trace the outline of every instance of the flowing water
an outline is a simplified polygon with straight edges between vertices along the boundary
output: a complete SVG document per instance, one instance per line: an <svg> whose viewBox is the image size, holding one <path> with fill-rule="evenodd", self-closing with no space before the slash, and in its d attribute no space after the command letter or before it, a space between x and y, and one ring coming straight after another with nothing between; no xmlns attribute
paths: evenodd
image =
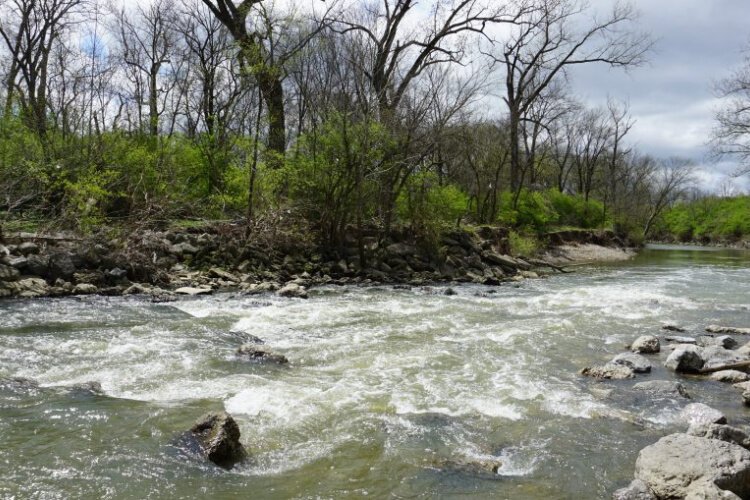
<svg viewBox="0 0 750 500"><path fill-rule="evenodd" d="M224 294L155 305L142 298L83 298L0 302L0 378L27 377L39 381L39 388L0 385L0 498L15 498L378 498L479 497L531 499L605 498L632 478L637 451L664 435L684 428L676 416L687 400L649 398L630 389L638 381L674 378L655 357L655 371L631 381L595 382L576 375L580 367L606 362L640 334L659 333L662 322L679 323L695 333L711 323L750 327L750 253L663 247L647 249L632 262L579 268L576 273L493 288L473 285L454 286L457 296L442 295L444 288L328 287L313 289L309 301ZM228 472L183 456L174 439L205 411L227 409L237 420L253 460ZM739 393L729 385L681 378L694 399L722 409L734 424L750 424L750 413L741 406ZM288 366L251 365L234 357L233 350L254 336L265 339L266 347L291 359ZM496 474L448 464L497 459L502 464ZM104 395L69 389L73 384L100 381Z"/></svg>

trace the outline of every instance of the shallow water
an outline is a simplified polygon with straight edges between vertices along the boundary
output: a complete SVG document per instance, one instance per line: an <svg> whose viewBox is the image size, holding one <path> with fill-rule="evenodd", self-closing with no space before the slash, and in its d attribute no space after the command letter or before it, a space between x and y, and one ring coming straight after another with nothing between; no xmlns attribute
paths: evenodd
<svg viewBox="0 0 750 500"><path fill-rule="evenodd" d="M625 263L580 268L574 273L498 287L456 285L457 296L442 296L443 287L394 290L389 287L314 288L309 301L224 294L155 305L141 298L83 298L0 302L0 377L29 377L41 382L38 390L0 388L0 498L345 498L365 496L407 498L480 496L498 498L604 498L631 479L638 450L664 435L684 428L675 417L688 400L650 399L629 389L637 381L675 378L654 357L655 371L628 382L594 382L576 375L580 367L607 362L639 334L659 333L662 322L677 323L696 334L711 323L750 327L750 252L656 247ZM175 438L203 412L224 408L236 417L253 461L229 472L185 458L174 446ZM739 393L728 385L680 378L694 398L723 410L734 424L750 424L750 413L741 406ZM282 367L244 363L232 351L255 335L265 340L267 348L288 356L291 365ZM446 463L497 458L503 463L496 475L442 466ZM68 390L72 384L99 380L106 395Z"/></svg>

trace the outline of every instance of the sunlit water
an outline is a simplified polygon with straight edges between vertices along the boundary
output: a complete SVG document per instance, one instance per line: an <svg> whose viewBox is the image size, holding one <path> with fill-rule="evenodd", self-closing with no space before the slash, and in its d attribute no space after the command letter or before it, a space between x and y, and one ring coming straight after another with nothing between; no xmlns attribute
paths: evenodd
<svg viewBox="0 0 750 500"><path fill-rule="evenodd" d="M580 367L606 362L640 334L659 333L662 322L677 323L696 333L711 322L750 327L750 253L665 247L646 250L636 260L623 264L582 268L575 273L498 287L456 285L457 296L444 296L442 287L395 290L389 287L314 288L308 301L222 294L157 305L140 298L101 298L0 302L0 377L30 377L42 383L40 391L0 391L0 498L349 498L362 496L408 498L469 496L529 499L606 497L631 479L638 450L666 434L683 429L676 417L686 400L650 398L629 389L638 381L675 378L661 367L663 356L654 358L655 370L632 381L594 382L576 375ZM229 472L186 458L173 447L174 439L203 412L226 408L238 421L252 461ZM734 424L750 424L750 413L741 406L739 393L730 386L686 378L681 380L694 398L723 410ZM247 364L232 353L253 335L266 340L265 347L289 357L288 367ZM446 461L459 462L495 458L503 462L497 474L443 467ZM65 388L86 381L100 381L106 396L92 396Z"/></svg>

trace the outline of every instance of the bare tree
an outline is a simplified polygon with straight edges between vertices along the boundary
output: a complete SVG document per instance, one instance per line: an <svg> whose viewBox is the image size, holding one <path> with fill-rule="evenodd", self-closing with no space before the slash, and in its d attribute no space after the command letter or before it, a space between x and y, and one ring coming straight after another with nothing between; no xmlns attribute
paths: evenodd
<svg viewBox="0 0 750 500"><path fill-rule="evenodd" d="M724 101L724 107L716 113L716 125L713 132L713 139L712 144L714 152L719 158L724 157L734 158L739 161L738 175L750 173L750 49L748 47L743 66L734 72L734 74L720 82L717 87L718 94Z"/></svg>
<svg viewBox="0 0 750 500"><path fill-rule="evenodd" d="M650 175L648 192L649 196L648 211L643 230L644 237L648 237L655 221L667 208L671 206L685 194L690 186L694 169L693 163L689 160L677 158L671 158L658 164L656 168L651 171Z"/></svg>
<svg viewBox="0 0 750 500"><path fill-rule="evenodd" d="M552 83L565 76L568 69L577 65L601 63L614 67L627 67L641 64L651 46L651 39L646 35L633 32L632 27L637 17L631 4L616 3L609 14L601 18L594 15L586 21L590 5L582 0L533 0L533 9L525 2L520 2L519 10L523 11L510 36L502 45L502 53L491 55L504 71L505 84L504 98L509 114L511 157L511 186L515 191L521 182L522 165L520 140L522 120L532 106Z"/></svg>
<svg viewBox="0 0 750 500"><path fill-rule="evenodd" d="M139 126L145 129L151 137L156 138L159 132L159 120L164 111L167 97L174 84L174 80L170 82L165 77L165 67L171 63L174 56L176 41L174 26L174 7L171 0L158 0L147 7L138 6L133 14L123 9L118 12L113 30L120 45L120 57L127 69L128 78L132 86L132 97L135 103ZM143 119L142 115L144 106L148 110L147 119Z"/></svg>
<svg viewBox="0 0 750 500"><path fill-rule="evenodd" d="M0 35L11 56L10 66L6 79L6 115L12 111L13 101L17 98L29 124L45 142L47 131L47 104L48 70L53 47L68 25L76 9L82 4L82 0L11 0L0 4Z"/></svg>

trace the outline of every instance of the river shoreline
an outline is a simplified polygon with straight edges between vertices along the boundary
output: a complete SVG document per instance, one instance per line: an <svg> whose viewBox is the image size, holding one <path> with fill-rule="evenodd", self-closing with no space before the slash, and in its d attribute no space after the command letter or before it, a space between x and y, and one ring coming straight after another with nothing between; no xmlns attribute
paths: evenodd
<svg viewBox="0 0 750 500"><path fill-rule="evenodd" d="M237 292L249 295L270 292L289 297L306 297L308 288L321 285L384 284L419 286L442 283L472 283L496 286L542 276L548 273L567 272L566 267L595 262L628 260L636 254L636 249L628 247L610 231L566 231L547 235L548 247L538 256L512 256L507 229L485 226L470 230L457 229L443 233L436 242L425 243L402 230L384 242L371 235L359 242L353 238L334 251L323 249L299 237L258 235L246 239L238 227L223 226L195 230L173 231L141 231L118 237L20 234L7 236L5 245L0 245L0 297L30 298L96 294L109 296L147 294L157 301L168 301L176 295L202 295L220 291Z"/></svg>

